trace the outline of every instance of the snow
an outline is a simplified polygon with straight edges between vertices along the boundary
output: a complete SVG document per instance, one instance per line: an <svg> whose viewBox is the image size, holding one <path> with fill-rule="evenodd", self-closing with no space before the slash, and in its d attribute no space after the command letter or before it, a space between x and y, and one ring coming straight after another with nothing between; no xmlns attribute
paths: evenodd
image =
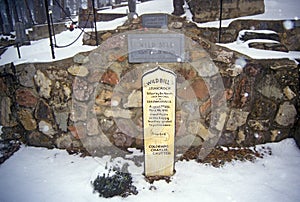
<svg viewBox="0 0 300 202"><path fill-rule="evenodd" d="M175 164L176 173L171 179L170 184L163 181L157 181L152 184L147 183L143 176L143 164L139 167L134 165L131 160L125 160L121 158L111 159L108 155L101 158L87 157L83 158L76 155L70 155L64 150L29 147L24 146L9 159L4 164L0 165L0 201L32 201L30 202L41 201L49 202L56 201L69 201L80 202L107 201L107 199L99 198L98 193L93 193L93 189L90 182L94 180L98 174L107 173L106 166L121 165L127 162L129 165L129 170L133 175L133 185L137 187L139 194L130 196L128 198L114 197L109 201L127 201L131 202L138 201L200 201L241 201L245 202L262 201L266 201L279 202L284 201L295 202L299 200L300 194L299 190L300 182L300 151L297 147L293 139L287 139L278 143L273 143L257 146L258 151L263 147L271 149L273 155L268 155L261 159L257 159L255 163L249 162L237 162L229 163L221 168L215 168L209 165L200 164L193 161L180 161ZM139 156L143 155L140 151L133 149L133 155Z"/></svg>
<svg viewBox="0 0 300 202"><path fill-rule="evenodd" d="M174 201L221 201L240 202L266 201L279 202L283 201L294 202L299 201L300 195L299 189L300 185L300 151L296 146L293 139L287 139L278 143L271 143L259 146L256 148L271 147L272 155L267 155L262 159L258 159L254 162L237 162L229 163L221 168L215 168L211 166L197 163L193 161L184 161L176 162L175 166L176 172L169 184L164 181L155 182L151 184L145 181L143 174L143 165L138 167L129 159L117 158L112 160L110 156L99 158L86 157L82 158L76 155L69 155L66 151L54 149L39 148L22 146L20 150L4 163L0 165L0 201L8 202L15 201L44 201L48 202L57 201L91 202L96 201L107 201L107 199L99 198L98 194L94 194L90 182L95 179L98 174L107 173L106 167L128 163L130 172L133 176L134 183L140 194L123 199L114 196L110 201ZM20 47L22 58L19 59L15 48L11 47L1 56L0 65L13 62L15 65L28 62L48 62L63 59L74 55L79 52L94 50L96 46L82 46L82 35L77 42L68 48L55 49L55 59L51 59L51 53L48 39L32 41L30 46L24 46ZM266 19L273 20L286 19L285 26L289 30L293 25L290 19L299 19L299 0L265 0L266 10L264 14L239 18L240 19ZM300 58L300 53L296 51L284 52L259 50L247 47L249 42L242 42L238 40L229 44L218 44L242 53L256 59L275 58ZM136 5L139 16L144 13L157 12L171 13L173 9L172 0L156 0ZM73 32L65 31L56 36L58 45L68 44L78 37L81 31L76 28ZM126 17L109 22L97 22L97 30L109 30L114 29L125 22ZM219 27L218 21L206 23L198 23L198 27ZM239 58L235 63L242 68L245 64L245 59ZM132 148L133 156L139 156L144 155L139 151ZM227 26L233 19L223 21L222 26ZM127 7L122 7L118 12L126 12ZM191 19L190 13L187 9L187 18Z"/></svg>
<svg viewBox="0 0 300 202"><path fill-rule="evenodd" d="M18 59L17 49L14 47L9 47L5 53L0 57L0 65L2 65L13 62L15 65L23 63L40 62L48 62L60 60L73 56L79 52L83 52L92 50L96 48L96 46L90 46L82 45L82 39L83 35L71 46L66 48L55 48L55 59L52 58L49 39L43 39L36 41L32 41L30 46L24 46L20 47L20 50L22 58ZM287 20L285 24L289 30L292 26L290 19L298 19L299 11L299 4L298 0L288 0L284 1L278 0L265 0L265 7L266 5L265 13L259 15L236 18L237 19L276 19L280 20L284 19ZM270 51L265 51L248 48L248 43L239 44L237 41L229 44L219 44L249 56L255 59L274 58L300 58L300 53L291 51L289 53ZM148 2L137 4L136 12L140 15L147 13L172 13L173 9L173 0L154 0ZM61 46L71 43L80 35L81 31L80 29L76 29L73 31L65 31L57 35L56 36L57 44ZM109 22L97 22L97 30L112 30L121 25L126 21L127 17L123 17ZM127 7L120 7L120 8L98 11L106 13L110 12L115 13L126 13L128 9ZM219 27L219 21L203 23L196 24L200 27ZM228 24L236 19L222 20L222 26L228 26ZM191 14L186 5L185 6L186 12L185 16L191 20ZM85 32L92 31L92 29L85 29Z"/></svg>

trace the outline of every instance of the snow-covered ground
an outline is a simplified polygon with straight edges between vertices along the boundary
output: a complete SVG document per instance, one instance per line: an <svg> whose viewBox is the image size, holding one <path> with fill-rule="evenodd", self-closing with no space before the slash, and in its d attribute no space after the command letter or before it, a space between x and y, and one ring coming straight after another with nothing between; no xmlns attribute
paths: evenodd
<svg viewBox="0 0 300 202"><path fill-rule="evenodd" d="M143 176L143 166L139 167L135 166L132 161L119 158L112 160L107 156L100 158L87 157L83 158L75 155L70 155L65 151L55 149L51 150L43 148L26 147L24 146L9 159L4 164L0 165L0 202L42 202L48 202L67 201L80 202L107 201L107 199L100 198L97 193L93 193L91 182L98 176L96 175L109 172L105 169L105 164L112 165L129 163L129 170L133 175L133 185L137 187L138 195L132 195L127 198L115 197L109 201L148 202L153 202L168 201L179 202L186 201L191 202L196 201L211 202L251 202L255 201L274 202L298 202L300 197L299 186L300 188L300 150L297 148L293 139L287 139L279 143L272 143L257 147L257 149L264 147L270 147L273 155L267 155L262 159L257 159L254 163L248 162L235 162L227 164L221 168L215 168L211 166L197 163L194 161L180 161L175 164L176 173L171 179L170 184L163 181L158 181L153 184L146 182ZM142 153L134 150L134 155L142 155Z"/></svg>
<svg viewBox="0 0 300 202"><path fill-rule="evenodd" d="M62 59L73 56L77 53L91 50L97 48L94 46L82 46L82 39L83 35L82 34L78 41L71 46L66 48L55 48L55 59L52 58L49 39L44 39L36 41L32 41L30 46L22 46L20 50L22 58L19 60L16 48L10 46L8 49L0 58L0 65L14 62L15 65L28 62L48 62ZM265 13L259 15L236 18L237 19L280 19L289 20L294 19L298 19L300 14L299 10L300 6L299 0L288 0L284 1L278 0L265 0L265 7L266 5ZM229 48L240 52L253 58L259 59L266 58L300 58L300 52L291 51L287 53L281 52L256 50L258 49L248 48L247 43L242 43L234 42L230 44L222 44ZM138 15L153 12L172 13L173 9L173 0L154 0L148 2L137 4L137 11ZM65 31L56 36L57 44L61 46L68 44L75 40L81 32L78 28L73 31ZM121 25L125 22L127 17L123 17L109 22L97 22L97 30L111 30ZM219 21L214 21L216 22L200 23L196 24L200 27L219 27ZM111 10L105 10L101 12L127 13L128 7L122 7ZM228 26L228 24L236 19L222 20L222 26ZM187 19L191 19L191 15L188 9L186 15ZM91 31L91 29L86 29L86 31Z"/></svg>
<svg viewBox="0 0 300 202"><path fill-rule="evenodd" d="M107 173L106 164L111 165L129 163L129 170L133 175L134 184L137 188L140 194L123 199L116 197L110 201L205 201L244 202L262 201L279 202L283 201L296 202L300 200L300 151L291 138L277 143L267 144L258 147L270 147L273 155L268 155L261 159L257 159L254 163L248 162L236 162L227 164L221 168L216 168L191 161L176 162L176 173L169 184L164 181L155 182L152 186L143 179L143 166L139 167L135 166L132 161L119 158L111 160L109 156L98 158L87 157L83 158L75 155L70 155L65 151L22 146L20 150L4 163L0 165L0 202L27 201L33 202L48 201L46 202L61 201L87 202L94 201L107 201L107 199L99 198L98 194L94 194L90 182L95 179L98 174ZM16 64L28 62L43 62L52 61L50 48L48 39L36 40L29 46L21 46L22 59L18 59L16 48L11 47L1 56L0 65L12 62ZM241 19L298 19L300 5L299 0L265 0L266 12L260 15L245 17ZM300 52L288 52L290 53L257 50L248 48L246 43L238 41L231 44L221 44L255 58L280 58L286 57L299 58ZM172 0L156 0L137 5L137 11L139 15L153 11L171 13L173 9ZM92 50L97 47L83 46L80 38L72 47L61 49L55 49L56 60L72 56L79 52ZM56 36L58 45L68 44L78 37L80 30L66 31ZM99 22L97 26L99 30L105 30L112 29L124 23L127 17L108 22ZM218 22L197 24L202 27L219 27ZM226 26L233 20L225 20L222 25ZM134 154L141 155L143 154L134 150Z"/></svg>

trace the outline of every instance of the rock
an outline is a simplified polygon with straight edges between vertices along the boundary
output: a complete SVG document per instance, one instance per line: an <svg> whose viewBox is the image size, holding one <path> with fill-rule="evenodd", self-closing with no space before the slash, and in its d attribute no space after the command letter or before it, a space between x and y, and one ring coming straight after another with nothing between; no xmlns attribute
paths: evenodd
<svg viewBox="0 0 300 202"><path fill-rule="evenodd" d="M196 62L192 62L192 66L197 68L199 76L204 77L211 77L219 73L219 70L217 66L212 62L210 58L205 58Z"/></svg>
<svg viewBox="0 0 300 202"><path fill-rule="evenodd" d="M65 82L67 79L69 75L67 71L63 69L59 69L56 67L50 66L50 68L46 70L47 73L50 80L54 81L58 81Z"/></svg>
<svg viewBox="0 0 300 202"><path fill-rule="evenodd" d="M104 33L106 34L101 35L100 39L101 38L104 42L105 41L112 36L112 33L108 32Z"/></svg>
<svg viewBox="0 0 300 202"><path fill-rule="evenodd" d="M99 124L97 119L96 118L92 118L88 120L87 123L87 134L90 136L98 135L99 134L99 130L98 128Z"/></svg>
<svg viewBox="0 0 300 202"><path fill-rule="evenodd" d="M246 31L240 38L240 40L245 41L251 40L254 39L263 39L276 41L280 42L280 39L278 34L276 33L266 33L250 32Z"/></svg>
<svg viewBox="0 0 300 202"><path fill-rule="evenodd" d="M296 69L297 67L297 65L295 61L287 59L279 59L281 60L276 60L275 62L270 65L270 68L274 70L289 69Z"/></svg>
<svg viewBox="0 0 300 202"><path fill-rule="evenodd" d="M243 130L240 130L238 133L236 142L239 144L240 144L245 141L246 137L246 136Z"/></svg>
<svg viewBox="0 0 300 202"><path fill-rule="evenodd" d="M100 92L101 93L97 95L95 99L95 103L98 105L103 106L109 106L111 105L111 101L113 92L109 90L105 89L104 89Z"/></svg>
<svg viewBox="0 0 300 202"><path fill-rule="evenodd" d="M79 101L88 101L90 98L94 90L94 86L93 84L89 84L88 82L84 80L79 78L80 77L75 77L73 84L73 96Z"/></svg>
<svg viewBox="0 0 300 202"><path fill-rule="evenodd" d="M132 113L132 111L130 110L122 109L119 108L115 109L109 109L105 110L104 115L105 117L109 118L111 117L116 118L120 118L131 119Z"/></svg>
<svg viewBox="0 0 300 202"><path fill-rule="evenodd" d="M176 22L171 22L170 24L170 28L171 27L175 29L181 29L183 27L183 23L182 22L174 21Z"/></svg>
<svg viewBox="0 0 300 202"><path fill-rule="evenodd" d="M218 111L214 113L218 116L214 117L212 117L211 124L213 124L209 127L214 127L219 131L223 131L224 126L226 121L227 116L227 112L223 112L220 110L215 110Z"/></svg>
<svg viewBox="0 0 300 202"><path fill-rule="evenodd" d="M185 80L190 80L196 77L197 75L196 71L194 69L190 68L180 68L178 71L178 73L182 75L183 76Z"/></svg>
<svg viewBox="0 0 300 202"><path fill-rule="evenodd" d="M207 101L202 104L199 108L200 114L204 117L206 117L211 111L212 104L211 99L208 99Z"/></svg>
<svg viewBox="0 0 300 202"><path fill-rule="evenodd" d="M114 133L112 137L114 145L116 145L116 146L124 148L129 147L133 144L134 140L134 139L122 133L116 133L115 135Z"/></svg>
<svg viewBox="0 0 300 202"><path fill-rule="evenodd" d="M193 61L197 61L201 59L201 60L207 58L208 56L208 54L204 51L195 50L191 50L190 53L190 60Z"/></svg>
<svg viewBox="0 0 300 202"><path fill-rule="evenodd" d="M186 135L181 137L176 140L175 145L177 147L196 147L202 145L202 141L201 138L193 135Z"/></svg>
<svg viewBox="0 0 300 202"><path fill-rule="evenodd" d="M187 85L189 86L186 86L180 85L178 89L177 90L177 96L182 99L186 101L190 101L196 99L196 96L194 91L192 87L191 89L191 86Z"/></svg>
<svg viewBox="0 0 300 202"><path fill-rule="evenodd" d="M103 118L103 119L100 120L100 126L103 131L103 132L107 132L114 124L114 121L112 120Z"/></svg>
<svg viewBox="0 0 300 202"><path fill-rule="evenodd" d="M63 134L55 140L55 144L57 148L62 149L68 149L81 148L82 146L80 142L76 140L75 141L69 133L64 133L66 134Z"/></svg>
<svg viewBox="0 0 300 202"><path fill-rule="evenodd" d="M231 77L235 77L239 75L243 72L243 68L241 66L237 65L233 65L232 67L226 69L226 70L229 74Z"/></svg>
<svg viewBox="0 0 300 202"><path fill-rule="evenodd" d="M101 83L112 85L114 85L118 84L119 80L118 76L115 72L111 70L107 70L102 76L100 82L101 80Z"/></svg>
<svg viewBox="0 0 300 202"><path fill-rule="evenodd" d="M58 125L59 129L65 132L67 132L67 127L68 123L69 113L68 111L61 111L63 112L54 111L55 120Z"/></svg>
<svg viewBox="0 0 300 202"><path fill-rule="evenodd" d="M125 108L142 107L142 92L138 90L134 90L128 97L127 99L127 103L126 103L122 106Z"/></svg>
<svg viewBox="0 0 300 202"><path fill-rule="evenodd" d="M119 131L122 133L126 134L128 136L133 137L137 137L140 133L142 131L139 131L136 125L131 119L127 119L119 118L120 119L115 119L115 123L118 128L118 132Z"/></svg>
<svg viewBox="0 0 300 202"><path fill-rule="evenodd" d="M32 112L28 109L21 109L18 113L19 119L25 129L25 130L32 131L30 130L35 130L37 128L37 124L35 119L33 117Z"/></svg>
<svg viewBox="0 0 300 202"><path fill-rule="evenodd" d="M0 124L5 127L12 127L17 125L18 124L15 119L12 115L11 107L12 105L11 100L10 98L5 96L6 97L0 97L1 104L0 113Z"/></svg>
<svg viewBox="0 0 300 202"><path fill-rule="evenodd" d="M43 97L47 99L51 97L50 92L51 94L51 90L52 82L49 78L46 77L44 73L39 70L37 70L36 75L34 77L35 82L39 90L38 91L41 97Z"/></svg>
<svg viewBox="0 0 300 202"><path fill-rule="evenodd" d="M39 129L39 131L51 138L53 138L53 137L56 133L56 132L53 128L53 126L49 123L43 120L41 121L40 121L38 125Z"/></svg>
<svg viewBox="0 0 300 202"><path fill-rule="evenodd" d="M285 102L281 105L280 106L278 112L276 116L275 120L279 125L284 126L288 126L294 124L297 113L296 109L294 105L289 103L290 102Z"/></svg>
<svg viewBox="0 0 300 202"><path fill-rule="evenodd" d="M249 113L250 112L246 112L239 109L232 109L227 122L226 129L232 131L236 131L238 127L244 125L246 123Z"/></svg>
<svg viewBox="0 0 300 202"><path fill-rule="evenodd" d="M0 77L0 95L2 95L6 94L6 93L8 89L7 90L7 85L6 85L3 77Z"/></svg>
<svg viewBox="0 0 300 202"><path fill-rule="evenodd" d="M36 95L34 94L32 90L25 88L21 88L16 91L16 102L20 105L26 107L35 107L38 101L38 99Z"/></svg>
<svg viewBox="0 0 300 202"><path fill-rule="evenodd" d="M30 65L27 65L22 69L18 75L19 75L19 81L22 86L27 87L34 87L34 76L36 73L36 69L34 65L32 64L28 64Z"/></svg>
<svg viewBox="0 0 300 202"><path fill-rule="evenodd" d="M233 53L232 51L230 52L224 51L226 50L220 50L222 51L218 51L214 54L218 57L216 57L216 61L223 62L227 64L231 63L233 57Z"/></svg>
<svg viewBox="0 0 300 202"><path fill-rule="evenodd" d="M283 90L284 93L286 97L290 100L292 100L295 96L296 98L296 94L291 90L289 86L286 86Z"/></svg>
<svg viewBox="0 0 300 202"><path fill-rule="evenodd" d="M256 131L267 131L269 129L270 125L270 124L269 120L249 120L248 123L248 125Z"/></svg>
<svg viewBox="0 0 300 202"><path fill-rule="evenodd" d="M52 121L53 119L53 113L51 108L45 101L41 100L40 100L36 107L35 112L35 118L39 120L45 120Z"/></svg>
<svg viewBox="0 0 300 202"><path fill-rule="evenodd" d="M201 100L207 99L209 96L209 94L208 89L204 80L202 79L198 79L194 81L191 85L192 88L197 98L199 98Z"/></svg>
<svg viewBox="0 0 300 202"><path fill-rule="evenodd" d="M83 64L89 62L89 58L88 57L83 55L84 54L78 53L80 54L76 54L73 58L73 62L79 64Z"/></svg>
<svg viewBox="0 0 300 202"><path fill-rule="evenodd" d="M278 43L269 43L257 42L253 42L248 44L249 48L252 48L265 50L274 51L289 52L288 48L282 44Z"/></svg>
<svg viewBox="0 0 300 202"><path fill-rule="evenodd" d="M83 102L73 101L72 104L72 106L70 118L73 122L81 121L85 121L87 120L88 104Z"/></svg>
<svg viewBox="0 0 300 202"><path fill-rule="evenodd" d="M74 76L85 77L89 74L89 71L85 66L81 65L77 65L76 64L72 65L72 66L68 68L68 72L72 75Z"/></svg>
<svg viewBox="0 0 300 202"><path fill-rule="evenodd" d="M87 136L87 124L84 122L76 122L74 125L68 126L68 130L71 132L72 136L76 139L81 139L81 140L86 138Z"/></svg>
<svg viewBox="0 0 300 202"><path fill-rule="evenodd" d="M35 131L34 131L28 135L27 140L29 146L45 147L50 148L54 148L54 146L52 142L52 139L49 137L39 132Z"/></svg>

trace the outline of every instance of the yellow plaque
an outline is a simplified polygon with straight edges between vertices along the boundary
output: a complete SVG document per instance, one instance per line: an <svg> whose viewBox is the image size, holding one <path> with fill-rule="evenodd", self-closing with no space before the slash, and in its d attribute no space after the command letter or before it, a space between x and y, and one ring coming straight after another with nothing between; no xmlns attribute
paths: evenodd
<svg viewBox="0 0 300 202"><path fill-rule="evenodd" d="M167 69L160 67L154 69L145 73L142 78L143 94L143 115L144 137L145 165L145 176L171 176L174 172L174 147L175 125L176 89L176 77L175 73Z"/></svg>

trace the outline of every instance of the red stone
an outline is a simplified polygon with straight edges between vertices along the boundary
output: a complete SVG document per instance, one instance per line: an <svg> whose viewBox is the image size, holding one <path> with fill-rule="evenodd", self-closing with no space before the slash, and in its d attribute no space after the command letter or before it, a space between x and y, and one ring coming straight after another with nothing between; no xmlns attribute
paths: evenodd
<svg viewBox="0 0 300 202"><path fill-rule="evenodd" d="M197 75L197 73L192 69L181 68L178 72L180 74L187 80L190 80L196 77Z"/></svg>
<svg viewBox="0 0 300 202"><path fill-rule="evenodd" d="M35 107L38 101L38 99L30 89L22 88L23 89L18 89L16 92L16 100L19 105L27 107Z"/></svg>
<svg viewBox="0 0 300 202"><path fill-rule="evenodd" d="M209 100L208 100L201 105L199 109L200 110L200 114L204 117L211 111L211 107L212 103L210 98Z"/></svg>
<svg viewBox="0 0 300 202"><path fill-rule="evenodd" d="M207 87L203 79L198 79L194 81L191 86L192 86L192 87L197 98L201 99L202 100L203 100L209 97L209 92Z"/></svg>
<svg viewBox="0 0 300 202"><path fill-rule="evenodd" d="M7 91L7 87L3 79L4 78L0 78L0 91L1 93L5 93Z"/></svg>
<svg viewBox="0 0 300 202"><path fill-rule="evenodd" d="M102 76L100 82L101 80L101 83L109 84L110 85L114 85L118 84L119 80L118 76L115 72L111 70L107 70Z"/></svg>

